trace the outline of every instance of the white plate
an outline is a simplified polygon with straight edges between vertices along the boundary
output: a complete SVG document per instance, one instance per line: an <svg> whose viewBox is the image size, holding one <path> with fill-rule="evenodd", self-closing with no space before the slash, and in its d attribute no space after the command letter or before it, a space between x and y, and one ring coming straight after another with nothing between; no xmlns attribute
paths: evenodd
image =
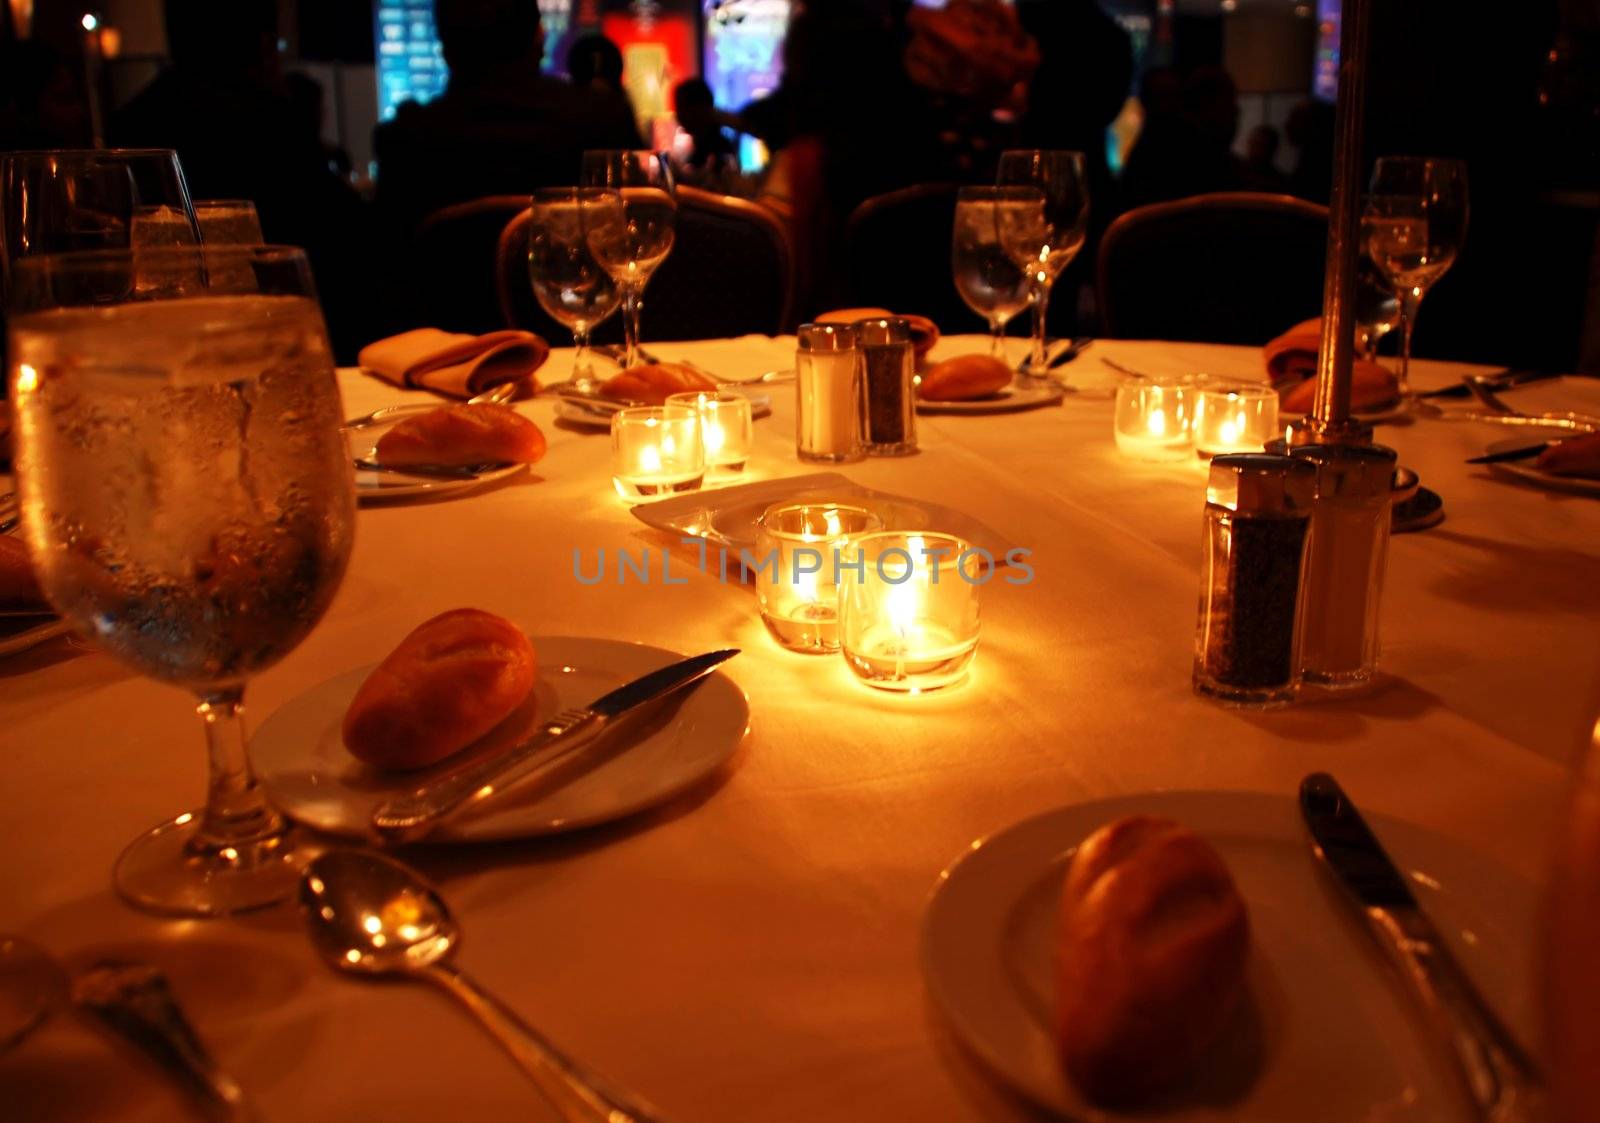
<svg viewBox="0 0 1600 1123"><path fill-rule="evenodd" d="M632 506L631 513L647 525L660 530L696 537L733 550L756 548L758 519L773 502L808 500L852 503L866 508L879 516L886 529L906 531L926 530L954 534L1002 559L1013 547L1007 540L984 524L956 510L934 503L877 491L858 485L840 473L823 472L700 491Z"/></svg>
<svg viewBox="0 0 1600 1123"><path fill-rule="evenodd" d="M364 503L383 502L411 497L440 495L471 490L512 475L527 467L522 464L512 464L481 472L466 478L444 478L409 474L402 471L377 471L358 468L355 473L358 500ZM403 414L351 430L345 430L352 457L356 459L377 460L375 445L382 433L408 416Z"/></svg>
<svg viewBox="0 0 1600 1123"><path fill-rule="evenodd" d="M602 399L596 400L592 406L588 407L564 398L557 398L554 414L558 419L583 427L608 430L610 426L610 415L625 407L620 403L609 403ZM751 401L753 419L771 414L772 394L765 392L744 393ZM731 384L724 384L724 389L739 389Z"/></svg>
<svg viewBox="0 0 1600 1123"><path fill-rule="evenodd" d="M531 700L474 746L428 770L383 772L358 761L344 748L340 728L348 705L373 666L352 669L304 693L274 712L251 737L250 756L258 777L276 806L295 819L333 834L367 836L371 812L387 797L406 792L478 755L491 755L526 737L538 723L565 708L587 704L607 692L684 656L654 647L604 639L531 636L540 666ZM667 800L716 769L734 753L747 730L749 711L744 693L724 674L716 671L691 690L646 711L599 742L541 774L532 775L474 812L440 829L433 841L472 841L526 837L571 830L625 816Z"/></svg>
<svg viewBox="0 0 1600 1123"><path fill-rule="evenodd" d="M1052 1028L1053 956L1060 888L1071 851L1093 830L1127 813L1168 816L1204 836L1221 853L1249 907L1252 943L1246 1012L1193 1086L1140 1117L1183 1121L1246 1119L1302 1123L1465 1118L1447 1061L1425 1032L1398 979L1328 873L1316 865L1294 799L1245 793L1168 793L1124 798L1062 808L1012 826L981 842L943 873L925 911L921 962L931 995L964 1044L1005 1082L1039 1104L1078 1121L1121 1118L1085 1104L1057 1064ZM1369 822L1472 977L1525 1043L1537 1017L1531 984L1537 891L1484 857L1410 825L1371 815Z"/></svg>
<svg viewBox="0 0 1600 1123"><path fill-rule="evenodd" d="M1600 497L1600 480L1554 475L1533 467L1531 460L1498 462L1486 465L1492 472L1517 478L1544 488ZM1491 443L1485 450L1486 454L1494 454L1528 446L1539 442L1531 437L1521 437ZM1558 434L1556 439L1567 434Z"/></svg>
<svg viewBox="0 0 1600 1123"><path fill-rule="evenodd" d="M1016 382L987 397L960 401L929 401L919 400L916 404L917 412L925 414L989 414L1024 411L1055 404L1062 400L1066 392L1064 385L1054 380L1029 380Z"/></svg>

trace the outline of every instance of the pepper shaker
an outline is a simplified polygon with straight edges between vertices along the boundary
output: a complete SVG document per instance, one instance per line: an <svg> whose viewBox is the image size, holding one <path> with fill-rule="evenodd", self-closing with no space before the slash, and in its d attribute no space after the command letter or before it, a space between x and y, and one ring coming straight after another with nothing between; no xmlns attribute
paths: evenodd
<svg viewBox="0 0 1600 1123"><path fill-rule="evenodd" d="M1305 681L1336 688L1360 686L1370 680L1376 669L1379 647L1379 612L1391 523L1390 502L1397 462L1396 451L1382 446L1305 445L1292 449L1291 456L1316 466L1316 487L1306 564L1301 665Z"/></svg>
<svg viewBox="0 0 1600 1123"><path fill-rule="evenodd" d="M1255 706L1282 705L1294 700L1301 682L1300 639L1304 560L1316 485L1317 467L1307 460L1272 454L1225 454L1211 460L1203 525L1203 562L1193 679L1196 692L1233 704Z"/></svg>
<svg viewBox="0 0 1600 1123"><path fill-rule="evenodd" d="M866 450L870 455L889 456L907 455L916 451L915 414L915 356L908 322L901 318L880 318L858 321L855 325L864 373L867 411Z"/></svg>

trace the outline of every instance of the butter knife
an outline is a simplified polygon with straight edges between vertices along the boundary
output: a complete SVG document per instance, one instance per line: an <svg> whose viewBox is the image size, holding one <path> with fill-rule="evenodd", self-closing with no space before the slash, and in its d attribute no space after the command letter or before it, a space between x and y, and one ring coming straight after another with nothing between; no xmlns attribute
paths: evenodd
<svg viewBox="0 0 1600 1123"><path fill-rule="evenodd" d="M1470 458L1464 462L1471 464L1488 464L1510 462L1535 458L1541 454L1551 446L1550 442L1542 442L1536 444Z"/></svg>
<svg viewBox="0 0 1600 1123"><path fill-rule="evenodd" d="M1302 780L1299 795L1302 814L1312 836L1315 855L1335 875L1365 919L1370 930L1398 968L1449 1053L1478 1119L1490 1123L1520 1123L1545 1119L1545 1100L1536 1068L1458 964L1405 881L1340 785L1327 773L1315 773Z"/></svg>
<svg viewBox="0 0 1600 1123"><path fill-rule="evenodd" d="M723 649L685 659L647 674L612 691L583 707L568 708L540 726L531 736L508 751L467 766L379 805L370 821L377 834L387 841L404 842L419 840L456 815L506 789L534 769L564 758L593 740L625 714L675 692L703 678L724 661L739 653L738 649Z"/></svg>

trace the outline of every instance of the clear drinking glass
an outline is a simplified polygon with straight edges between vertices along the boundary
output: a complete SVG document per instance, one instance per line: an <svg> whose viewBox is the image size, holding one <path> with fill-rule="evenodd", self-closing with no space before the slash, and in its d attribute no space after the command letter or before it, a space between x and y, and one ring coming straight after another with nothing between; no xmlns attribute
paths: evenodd
<svg viewBox="0 0 1600 1123"><path fill-rule="evenodd" d="M847 665L864 683L887 690L922 691L950 686L964 678L973 659L979 636L980 587L992 576L991 560L959 538L945 534L888 532L870 534L854 542L839 568L839 643Z"/></svg>
<svg viewBox="0 0 1600 1123"><path fill-rule="evenodd" d="M590 331L615 312L622 298L608 270L597 260L586 239L580 202L585 193L604 197L602 189L546 188L533 193L528 256L529 277L534 295L545 312L572 331L575 349L571 378L572 388L585 394L597 387L588 351Z"/></svg>
<svg viewBox="0 0 1600 1123"><path fill-rule="evenodd" d="M1002 244L1015 262L1029 274L1033 286L1035 318L1031 368L1042 371L1046 369L1046 321L1051 287L1082 248L1087 234L1089 207L1089 183L1085 156L1078 151L1016 150L1002 153L997 180L999 186L1037 187L1043 198L1028 197L998 204Z"/></svg>
<svg viewBox="0 0 1600 1123"><path fill-rule="evenodd" d="M670 163L664 154L640 150L596 150L583 153L581 175L582 186L605 189L582 196L582 208L586 235L591 251L621 289L625 334L624 367L639 365L639 316L642 305L642 293L653 272L669 254L673 245L676 215L675 187Z"/></svg>
<svg viewBox="0 0 1600 1123"><path fill-rule="evenodd" d="M208 245L259 245L264 241L258 214L253 201L245 199L200 199L193 203L202 241Z"/></svg>
<svg viewBox="0 0 1600 1123"><path fill-rule="evenodd" d="M1425 293L1449 270L1465 239L1469 215L1467 169L1461 161L1419 157L1384 157L1377 161L1363 215L1363 244L1367 254L1388 280L1399 297L1401 312L1401 363L1399 382L1402 396L1410 396L1409 366L1416 315Z"/></svg>
<svg viewBox="0 0 1600 1123"><path fill-rule="evenodd" d="M193 244L201 238L184 175L172 149L92 149L0 152L0 303L4 302L11 270L17 260L37 254L127 247L135 243L135 229L158 223L164 227L163 242Z"/></svg>
<svg viewBox="0 0 1600 1123"><path fill-rule="evenodd" d="M293 650L322 616L341 580L350 553L355 517L354 486L331 350L303 251L286 247L147 248L23 258L15 267L9 331L18 485L25 532L47 597L74 629L145 676L186 688L199 696L211 764L206 807L161 824L129 846L116 862L114 884L136 907L169 914L217 915L257 908L289 897L296 883L293 834L256 785L245 752L242 701L246 680ZM146 268L196 279L183 288L141 288L139 274Z"/></svg>
<svg viewBox="0 0 1600 1123"><path fill-rule="evenodd" d="M952 272L957 291L969 308L988 322L993 336L991 355L1004 361L1004 331L1010 319L1025 308L1030 300L1031 278L1007 252L1000 238L1000 205L1007 202L1026 204L1042 202L1042 193L1031 187L962 187L958 194L952 233Z"/></svg>

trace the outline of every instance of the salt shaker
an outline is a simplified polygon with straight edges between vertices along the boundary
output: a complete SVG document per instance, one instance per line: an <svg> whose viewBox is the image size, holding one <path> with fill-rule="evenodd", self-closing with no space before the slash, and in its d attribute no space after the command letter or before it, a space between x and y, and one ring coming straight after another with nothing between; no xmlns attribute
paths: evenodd
<svg viewBox="0 0 1600 1123"><path fill-rule="evenodd" d="M1305 680L1330 687L1354 687L1368 682L1376 669L1379 647L1379 612L1391 523L1390 501L1397 462L1397 452L1386 447L1309 445L1293 448L1291 456L1316 466L1316 487L1307 554L1302 632L1301 666Z"/></svg>
<svg viewBox="0 0 1600 1123"><path fill-rule="evenodd" d="M857 334L851 325L811 324L800 325L796 358L797 414L797 455L801 461L836 462L858 459L862 454L864 397Z"/></svg>
<svg viewBox="0 0 1600 1123"><path fill-rule="evenodd" d="M859 321L855 324L864 372L866 399L866 450L870 455L891 456L906 455L916 451L915 416L915 356L908 323L902 318L880 318Z"/></svg>
<svg viewBox="0 0 1600 1123"><path fill-rule="evenodd" d="M1273 454L1227 454L1211 461L1203 528L1203 561L1193 679L1196 692L1233 704L1260 706L1281 705L1293 700L1300 686L1300 614L1306 546L1318 472L1311 461Z"/></svg>

